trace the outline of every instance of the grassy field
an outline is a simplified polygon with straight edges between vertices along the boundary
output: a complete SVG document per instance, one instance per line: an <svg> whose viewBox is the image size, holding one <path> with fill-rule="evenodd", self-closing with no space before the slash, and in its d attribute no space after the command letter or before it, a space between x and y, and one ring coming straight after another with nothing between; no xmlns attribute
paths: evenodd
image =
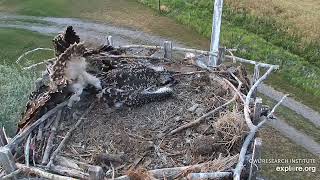
<svg viewBox="0 0 320 180"><path fill-rule="evenodd" d="M224 9L222 31L222 44L228 47L238 48L236 55L247 58L281 65L281 70L273 76L269 83L277 89L293 94L295 98L320 111L319 105L320 95L320 78L319 80L320 69L312 59L300 56L302 53L295 52L292 48L301 46L299 37L287 33L283 28L287 26L277 23L272 17L262 18L241 12L237 11L226 5ZM175 18L180 22L196 30L203 35L209 38L211 33L212 1L204 0L200 1L162 0L161 3L169 8L167 15ZM151 0L141 0L139 1L155 9L158 7L157 1ZM304 98L309 95L314 98Z"/></svg>
<svg viewBox="0 0 320 180"><path fill-rule="evenodd" d="M34 87L34 83L35 79L39 76L39 73L35 72L34 73L34 69L30 71L24 71L20 69L20 67L15 64L15 60L24 52L32 49L38 47L49 47L51 37L43 36L39 34L28 31L4 28L0 28L0 103L0 125L5 127L11 136L15 131L15 124L20 117L20 114L23 110L27 101L28 95ZM29 59L23 59L22 65L26 66L34 62L41 61L48 58L53 56L53 53L40 53L42 52L26 57Z"/></svg>

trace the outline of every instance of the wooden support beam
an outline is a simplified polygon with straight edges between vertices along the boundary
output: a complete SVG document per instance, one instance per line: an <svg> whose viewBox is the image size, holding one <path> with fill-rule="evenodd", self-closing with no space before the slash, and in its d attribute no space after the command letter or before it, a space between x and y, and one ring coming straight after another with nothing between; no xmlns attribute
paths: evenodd
<svg viewBox="0 0 320 180"><path fill-rule="evenodd" d="M89 180L103 180L105 176L105 174L102 168L103 167L97 166L90 166L88 170L89 174Z"/></svg>
<svg viewBox="0 0 320 180"><path fill-rule="evenodd" d="M172 46L173 48L172 43L171 41L165 41L164 44L164 58L171 59L172 57Z"/></svg>
<svg viewBox="0 0 320 180"><path fill-rule="evenodd" d="M260 138L255 138L254 143L253 152L251 162L249 177L249 180L256 180L257 178L258 171L260 168L260 164L258 163L254 163L257 162L261 158L262 144L262 139Z"/></svg>
<svg viewBox="0 0 320 180"><path fill-rule="evenodd" d="M252 87L255 83L260 77L260 66L259 64L255 64L253 78L252 76L251 85ZM252 98L253 98L255 99L257 95L257 87L252 94Z"/></svg>
<svg viewBox="0 0 320 180"><path fill-rule="evenodd" d="M1 147L0 150L0 163L1 167L5 170L6 174L9 174L17 170L17 167L15 163L14 158L9 148L5 147ZM13 176L13 179L16 179L16 176Z"/></svg>
<svg viewBox="0 0 320 180"><path fill-rule="evenodd" d="M217 66L223 63L225 58L225 54L226 48L224 47L220 47L219 50L217 62Z"/></svg>
<svg viewBox="0 0 320 180"><path fill-rule="evenodd" d="M254 103L254 107L253 118L253 124L255 125L259 124L260 116L261 116L262 106L262 98L258 97L257 97Z"/></svg>

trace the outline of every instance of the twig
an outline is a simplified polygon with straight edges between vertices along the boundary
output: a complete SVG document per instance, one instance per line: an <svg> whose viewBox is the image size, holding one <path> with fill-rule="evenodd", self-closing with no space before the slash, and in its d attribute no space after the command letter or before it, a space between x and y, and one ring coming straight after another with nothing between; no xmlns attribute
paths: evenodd
<svg viewBox="0 0 320 180"><path fill-rule="evenodd" d="M112 180L116 179L115 178L115 169L111 161L110 163L112 170Z"/></svg>
<svg viewBox="0 0 320 180"><path fill-rule="evenodd" d="M62 111L60 111L62 110L58 111L56 118L53 125L51 129L51 132L48 138L47 144L45 150L42 161L43 166L44 165L48 163L50 153L53 147L53 144L54 138L56 134L56 132L60 122Z"/></svg>
<svg viewBox="0 0 320 180"><path fill-rule="evenodd" d="M59 110L61 109L68 104L68 101L66 101L64 102L59 104L54 108L49 111L40 118L35 122L31 125L29 126L13 138L11 142L7 145L5 146L8 148L11 150L12 150L20 144L25 138L27 136L40 124L47 120L48 118Z"/></svg>
<svg viewBox="0 0 320 180"><path fill-rule="evenodd" d="M197 125L206 118L211 115L223 108L227 106L232 103L232 102L236 100L238 94L236 93L235 93L232 99L227 102L224 104L207 113L195 120L179 127L173 130L168 134L171 135L172 135L177 133L187 128L189 128L193 126ZM242 83L240 80L238 84L238 89L240 89L242 85Z"/></svg>
<svg viewBox="0 0 320 180"><path fill-rule="evenodd" d="M289 94L285 94L282 98L273 108L267 116L267 118L270 118L273 114L275 111L277 107L278 109L278 105L279 107L283 101L289 96Z"/></svg>
<svg viewBox="0 0 320 180"><path fill-rule="evenodd" d="M249 107L250 103L250 100L253 93L260 83L267 78L274 69L276 69L276 66L271 66L265 74L255 82L256 83L252 86L247 95L245 103L245 106ZM244 113L245 119L247 124L250 129L250 130L254 128L254 126L251 120L250 115L248 108L244 108Z"/></svg>
<svg viewBox="0 0 320 180"><path fill-rule="evenodd" d="M86 111L82 115L78 120L74 127L71 128L66 135L57 148L52 154L50 158L50 160L46 167L50 169L50 167L51 167L56 156L59 152L60 151L61 151L64 146L64 145L66 142L70 137L74 130L76 130L78 127L82 122L84 118L93 108L95 104L95 102L93 102Z"/></svg>
<svg viewBox="0 0 320 180"><path fill-rule="evenodd" d="M212 173L190 173L187 177L188 180L196 180L209 179L213 179L218 178L227 177L232 175L232 172L214 172Z"/></svg>
<svg viewBox="0 0 320 180"><path fill-rule="evenodd" d="M264 120L259 123L258 125L253 127L253 129L251 129L244 142L241 149L239 157L239 161L234 170L233 180L240 180L240 178L241 172L243 168L243 164L245 160L245 156L249 145L252 140L254 137L259 128L268 120L270 114L270 116L271 116L275 110L280 104L288 95L285 95L281 100L280 102L275 105L272 111L273 112L269 114L268 117L264 117Z"/></svg>
<svg viewBox="0 0 320 180"><path fill-rule="evenodd" d="M268 68L273 67L276 69L280 68L279 67L278 65L273 65L264 63L256 62L258 61L249 60L242 58L234 56L226 55L225 54L225 58L228 59L232 59L234 62L234 60L240 62L245 63L252 64L254 65L259 64L260 67Z"/></svg>
<svg viewBox="0 0 320 180"><path fill-rule="evenodd" d="M233 98L224 104L207 113L195 120L179 127L173 130L168 134L171 135L172 135L177 133L183 130L194 126L197 125L206 118L211 115L215 113L221 109L227 106L236 100L237 94L235 94Z"/></svg>
<svg viewBox="0 0 320 180"><path fill-rule="evenodd" d="M56 60L56 58L50 58L52 59L48 59L38 63L33 64L29 66L21 68L24 70L28 70L33 68L39 65L41 65L47 63L51 61Z"/></svg>
<svg viewBox="0 0 320 180"><path fill-rule="evenodd" d="M43 139L43 133L44 123L41 123L39 126L37 136L36 137L37 141L39 141Z"/></svg>
<svg viewBox="0 0 320 180"><path fill-rule="evenodd" d="M43 170L39 168L33 167L28 167L22 164L18 163L16 163L17 167L23 172L24 172L28 174L34 174L46 179L63 180L77 180L77 179L69 177L57 175L56 174L52 174Z"/></svg>
<svg viewBox="0 0 320 180"><path fill-rule="evenodd" d="M28 168L29 166L29 161L30 155L29 157L30 152L29 154L30 150L30 146L31 138L31 133L30 133L27 139L24 150L25 158L25 163Z"/></svg>
<svg viewBox="0 0 320 180"><path fill-rule="evenodd" d="M17 64L19 64L22 58L29 54L40 50L49 51L55 51L53 49L49 48L35 48L35 49L28 51L24 53L20 56L18 58L16 61Z"/></svg>
<svg viewBox="0 0 320 180"><path fill-rule="evenodd" d="M229 81L227 79L223 79L225 80L227 84L229 84L232 88L238 95L242 102L245 104L245 99L244 101L243 95L240 91L240 87L241 88L243 84L241 80L231 72L229 72L236 80L238 83L238 89ZM248 106L247 108L249 109Z"/></svg>
<svg viewBox="0 0 320 180"><path fill-rule="evenodd" d="M10 180L14 177L18 175L21 171L21 169L18 169L14 171L7 175L0 177L2 180Z"/></svg>
<svg viewBox="0 0 320 180"><path fill-rule="evenodd" d="M53 166L53 164L50 168L50 171L58 174L67 176L72 177L83 179L89 179L89 174L78 170L65 167L58 165Z"/></svg>

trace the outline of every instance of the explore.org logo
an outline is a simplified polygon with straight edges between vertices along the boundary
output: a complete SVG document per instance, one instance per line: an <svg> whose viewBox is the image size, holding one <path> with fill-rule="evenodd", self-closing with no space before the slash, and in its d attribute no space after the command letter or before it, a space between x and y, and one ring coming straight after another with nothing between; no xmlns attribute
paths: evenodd
<svg viewBox="0 0 320 180"><path fill-rule="evenodd" d="M275 171L280 172L310 172L315 173L317 169L316 170L316 166L311 166L316 164L317 163L315 159L274 159L270 158L272 159L250 159L249 162L255 164L265 164L263 165L269 164L273 164L278 166L275 166Z"/></svg>
<svg viewBox="0 0 320 180"><path fill-rule="evenodd" d="M254 164L316 164L316 160L314 159L274 159L270 158L272 159L250 159L249 162L252 163L252 160Z"/></svg>

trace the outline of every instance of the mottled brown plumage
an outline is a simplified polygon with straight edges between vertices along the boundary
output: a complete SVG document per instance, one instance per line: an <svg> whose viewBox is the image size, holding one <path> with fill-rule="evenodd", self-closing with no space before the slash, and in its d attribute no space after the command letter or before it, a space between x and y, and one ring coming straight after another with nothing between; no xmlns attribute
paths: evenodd
<svg viewBox="0 0 320 180"><path fill-rule="evenodd" d="M64 33L61 33L56 36L53 40L53 45L55 50L55 54L57 57L63 53L69 46L75 43L79 43L80 41L80 39L78 35L74 31L72 26L68 26Z"/></svg>
<svg viewBox="0 0 320 180"><path fill-rule="evenodd" d="M157 71L152 68L142 64L136 63L132 63L128 64L118 64L116 68L109 71L104 75L102 81L102 85L105 89L105 94L106 100L109 105L121 105L130 106L141 105L152 101L161 100L166 98L172 94L172 89L167 86L173 80L171 76L168 72L164 71Z"/></svg>
<svg viewBox="0 0 320 180"><path fill-rule="evenodd" d="M69 47L65 52L60 55L52 66L48 67L48 70L50 78L50 83L41 87L41 91L37 90L37 92L33 93L32 92L32 96L27 104L27 108L22 118L18 124L18 132L29 124L34 122L38 118L37 114L38 115L45 105L47 105L49 100L52 101L58 100L62 99L71 94L69 93L63 92L64 88L71 82L65 75L65 71L67 67L67 63L72 60L72 57L77 56L81 56L85 53L85 48L83 43L74 44ZM53 100L52 96L53 97L58 97Z"/></svg>

